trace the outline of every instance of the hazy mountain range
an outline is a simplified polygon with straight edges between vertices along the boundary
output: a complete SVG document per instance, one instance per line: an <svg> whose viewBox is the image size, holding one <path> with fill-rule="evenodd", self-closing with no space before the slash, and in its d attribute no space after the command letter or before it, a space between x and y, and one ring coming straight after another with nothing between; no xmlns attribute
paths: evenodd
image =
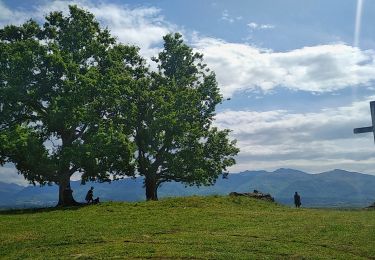
<svg viewBox="0 0 375 260"><path fill-rule="evenodd" d="M214 186L206 187L186 187L182 184L173 182L163 184L158 191L159 197L219 194L227 194L233 191L240 192L249 192L255 189L272 195L278 203L292 205L294 192L298 191L302 198L302 205L306 207L365 207L375 202L375 176L341 170L335 170L318 174L310 174L296 170L282 168L272 172L262 171L247 171L235 174L230 174L227 179L219 178ZM109 183L88 183L82 186L79 181L72 182L73 193L76 200L83 201L87 190L94 185L94 197L99 196L102 201L139 201L145 198L142 178L136 179L125 179ZM0 183L0 207L31 207L56 205L58 190L57 186L29 186L25 187L14 184Z"/></svg>

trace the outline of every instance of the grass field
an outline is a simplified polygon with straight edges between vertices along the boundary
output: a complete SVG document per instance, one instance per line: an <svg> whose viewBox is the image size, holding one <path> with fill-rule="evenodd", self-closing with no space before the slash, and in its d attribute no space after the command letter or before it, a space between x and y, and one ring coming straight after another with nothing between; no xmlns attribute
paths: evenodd
<svg viewBox="0 0 375 260"><path fill-rule="evenodd" d="M121 203L104 203L97 205L64 209L29 210L0 212L0 257L6 259L38 258L42 259L77 258L85 259L94 258L142 258L171 259L181 258L196 259L321 259L375 259L375 210L342 210L296 209L242 197L214 197L171 198L155 202Z"/></svg>

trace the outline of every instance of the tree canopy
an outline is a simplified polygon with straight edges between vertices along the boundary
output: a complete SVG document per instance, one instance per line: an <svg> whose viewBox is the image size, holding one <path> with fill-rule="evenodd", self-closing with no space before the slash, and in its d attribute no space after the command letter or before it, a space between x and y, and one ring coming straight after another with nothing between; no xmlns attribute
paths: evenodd
<svg viewBox="0 0 375 260"><path fill-rule="evenodd" d="M31 20L20 26L9 25L0 30L0 163L13 162L18 170L30 182L43 184L54 182L60 186L59 204L66 205L75 203L70 191L70 177L76 172L80 172L83 180L96 180L105 181L116 175L134 175L133 152L133 143L128 139L131 128L116 123L119 107L125 107L136 71L133 66L140 61L137 48L118 44L107 29L101 29L93 15L75 6L70 6L68 17L59 12L54 12L48 15L43 26ZM121 117L127 117L127 109L121 109Z"/></svg>
<svg viewBox="0 0 375 260"><path fill-rule="evenodd" d="M161 183L173 181L181 182L187 185L212 185L221 173L236 162L233 157L239 152L235 145L235 141L230 141L228 135L230 130L219 130L212 126L215 113L215 108L222 100L214 72L210 71L203 62L203 56L195 52L183 42L181 34L175 34L169 34L164 37L164 48L154 60L158 65L158 71L150 73L150 82L135 90L136 113L133 117L135 126L134 137L137 150L137 168L140 175L145 177L146 196L148 200L157 200L157 189Z"/></svg>

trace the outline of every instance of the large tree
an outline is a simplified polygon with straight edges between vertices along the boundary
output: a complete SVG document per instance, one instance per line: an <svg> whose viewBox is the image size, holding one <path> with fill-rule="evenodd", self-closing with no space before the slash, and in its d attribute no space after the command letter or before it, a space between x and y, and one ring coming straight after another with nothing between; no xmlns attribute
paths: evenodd
<svg viewBox="0 0 375 260"><path fill-rule="evenodd" d="M164 182L176 181L189 185L211 185L227 168L235 163L233 156L237 154L239 150L235 147L235 141L231 141L228 136L230 130L220 130L212 126L215 113L215 108L222 100L214 73L208 69L206 65L202 63L202 55L194 52L191 48L184 43L180 34L169 34L164 37L164 48L154 60L158 66L158 71L150 73L150 79L142 85L137 87L134 92L135 113L131 125L135 125L134 138L137 149L136 157L138 174L144 177L144 182L147 200L157 200L157 188Z"/></svg>
<svg viewBox="0 0 375 260"><path fill-rule="evenodd" d="M107 29L102 29L92 14L75 6L70 6L68 16L64 16L61 12L53 12L48 15L43 26L31 20L19 26L10 25L0 29L0 164L13 163L20 174L32 183L39 184L55 183L59 185L59 205L71 205L76 204L70 188L70 178L75 173L81 173L83 182L89 180L108 181L120 175L134 175L133 157L134 149L130 136L131 127L118 123L119 118L123 119L129 115L127 110L130 92L138 73L137 65L142 61L138 56L136 48L117 44Z"/></svg>

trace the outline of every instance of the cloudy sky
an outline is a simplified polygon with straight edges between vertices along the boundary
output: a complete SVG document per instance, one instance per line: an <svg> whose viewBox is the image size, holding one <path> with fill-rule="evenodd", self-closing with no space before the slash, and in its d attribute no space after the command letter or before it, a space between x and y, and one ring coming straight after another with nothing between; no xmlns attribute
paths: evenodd
<svg viewBox="0 0 375 260"><path fill-rule="evenodd" d="M337 168L375 174L375 147L372 134L353 135L353 128L372 125L368 102L375 99L375 31L372 26L375 21L375 1L367 0L286 0L282 1L264 0L239 0L235 1L199 0L122 1L118 0L90 1L38 1L0 0L0 28L9 23L18 24L30 18L42 21L45 14L53 10L67 10L68 5L74 3L94 13L103 26L107 26L120 42L141 46L142 55L149 58L158 52L162 43L162 36L169 32L180 32L191 47L204 54L204 60L216 73L223 97L232 98L218 107L215 125L220 127L233 129L232 136L237 139L241 151L237 158L237 165L231 168L231 172L262 169L273 170L281 167L298 169L312 173L316 173ZM17 175L11 164L0 169L0 181L22 183L22 177Z"/></svg>

